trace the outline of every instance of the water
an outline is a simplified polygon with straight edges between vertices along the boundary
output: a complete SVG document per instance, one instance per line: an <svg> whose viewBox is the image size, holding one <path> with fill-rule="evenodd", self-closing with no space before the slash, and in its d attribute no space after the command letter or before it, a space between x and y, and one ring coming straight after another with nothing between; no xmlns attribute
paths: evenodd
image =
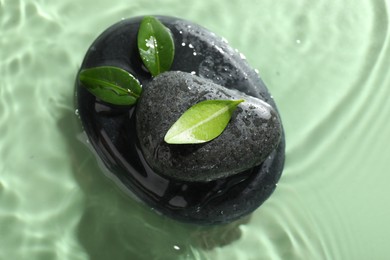
<svg viewBox="0 0 390 260"><path fill-rule="evenodd" d="M387 205L390 193L387 185L390 181L388 156L390 147L386 142L390 137L390 104L387 100L390 94L388 13L390 2L377 0L313 1L246 1L178 1L98 1L55 1L0 0L0 133L3 137L0 144L0 259L330 259L386 259L389 254L390 227L388 223L390 209ZM285 171L274 194L244 225L223 227L213 229L181 224L159 215L129 197L103 174L82 135L73 104L73 82L86 50L100 32L120 19L144 14L159 14L177 16L199 23L225 38L244 55L250 64L257 69L271 91L280 111L286 132L287 156Z"/></svg>

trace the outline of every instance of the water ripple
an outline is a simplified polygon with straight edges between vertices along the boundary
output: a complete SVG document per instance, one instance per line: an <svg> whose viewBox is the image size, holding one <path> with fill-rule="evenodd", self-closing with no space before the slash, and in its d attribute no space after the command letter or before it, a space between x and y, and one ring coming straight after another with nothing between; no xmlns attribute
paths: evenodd
<svg viewBox="0 0 390 260"><path fill-rule="evenodd" d="M294 163L297 162L295 172L307 172L306 169L310 168L318 168L317 162L320 161L318 158L328 151L334 149L335 145L343 141L348 134L346 133L352 129L358 129L355 122L362 122L361 115L368 115L367 106L368 103L373 104L372 97L376 94L375 87L367 83L371 76L379 74L371 71L380 64L379 57L383 49L383 45L386 43L387 27L383 28L382 23L376 21L384 20L387 15L386 11L382 12L383 16L378 14L378 10L384 10L381 8L377 8L370 15L372 26L366 28L367 32L373 34L372 37L368 37L361 40L357 40L351 37L352 42L358 42L362 47L360 52L367 58L359 59L362 63L357 63L357 66L352 67L349 65L346 70L342 68L341 62L338 66L344 73L337 77L333 75L332 80L338 79L340 83L329 83L325 80L324 93L328 89L335 92L330 95L320 95L321 97L336 99L331 102L327 102L331 107L324 106L314 110L317 120L311 120L301 131L300 138L289 142L291 150L295 153L289 156L290 166L294 169ZM341 83L345 77L345 73L353 73L359 77L348 77L356 80L349 82ZM347 62L353 57L362 57L357 55L355 48L354 51L348 51L350 58L344 58ZM303 157L305 153L307 158L302 162L294 159ZM328 84L334 84L339 86L337 90ZM313 92L308 94L321 94ZM363 27L358 27L361 32ZM340 38L345 41L345 37ZM339 42L335 45L339 46ZM310 153L306 154L310 149Z"/></svg>
<svg viewBox="0 0 390 260"><path fill-rule="evenodd" d="M89 45L103 29L122 18L150 13L178 16L198 22L223 36L246 56L249 63L259 70L279 106L287 135L287 161L285 171L276 192L252 217L250 223L239 227L243 235L226 246L209 248L205 254L211 259L364 259L385 255L390 232L387 222L390 213L383 200L388 197L388 156L390 148L386 143L390 138L390 101L390 76L388 72L390 52L388 2L384 1L317 1L300 0L276 3L272 0L256 0L243 4L239 0L222 3L218 0L198 1L159 0L127 1L78 1L49 2L42 0L0 0L0 134L3 138L0 142L0 231L1 259L102 259L101 248L111 257L122 258L129 254L136 256L169 256L173 259L204 259L203 253L189 237L201 234L204 243L210 242L204 237L220 233L178 224L155 214L148 209L132 201L107 183L87 150L77 144L73 110L73 84L76 72ZM374 251L368 244L377 246Z"/></svg>

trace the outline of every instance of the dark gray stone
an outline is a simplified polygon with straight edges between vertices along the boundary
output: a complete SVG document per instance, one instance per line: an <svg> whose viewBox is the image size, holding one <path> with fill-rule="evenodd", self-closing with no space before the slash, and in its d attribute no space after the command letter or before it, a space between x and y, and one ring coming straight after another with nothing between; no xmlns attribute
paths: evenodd
<svg viewBox="0 0 390 260"><path fill-rule="evenodd" d="M160 174L179 180L205 182L227 177L244 171L262 163L280 142L282 130L280 121L277 113L270 105L260 99L249 96L236 90L232 90L216 84L206 79L188 73L175 71L163 73L155 78L149 84L145 86L136 111L136 121L137 133L144 157L152 169ZM164 136L173 123L191 106L201 101L214 99L227 99L231 100L244 99L246 102L240 103L227 127L220 136L204 144L188 144L184 145L168 144L164 141Z"/></svg>
<svg viewBox="0 0 390 260"><path fill-rule="evenodd" d="M225 224L247 216L268 199L275 189L283 171L285 156L285 137L283 131L278 145L263 163L241 173L209 182L194 182L177 180L154 172L147 163L141 151L135 125L135 107L124 107L107 104L97 99L76 80L76 103L81 122L96 155L109 171L109 176L118 181L119 185L129 193L133 194L156 212L177 220L194 224L210 225ZM236 89L249 95L262 99L278 111L275 103L261 78L249 65L246 60L220 37L194 23L173 17L160 17L160 21L172 31L175 44L175 58L170 70L193 73L230 89ZM99 66L117 66L131 73L146 87L153 78L144 68L138 51L137 34L142 17L136 17L118 22L106 29L91 45L79 70Z"/></svg>

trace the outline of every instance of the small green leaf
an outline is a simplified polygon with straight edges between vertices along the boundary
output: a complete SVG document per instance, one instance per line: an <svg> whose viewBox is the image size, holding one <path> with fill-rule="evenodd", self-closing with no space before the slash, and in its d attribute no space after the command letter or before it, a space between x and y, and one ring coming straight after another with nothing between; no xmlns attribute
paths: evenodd
<svg viewBox="0 0 390 260"><path fill-rule="evenodd" d="M164 141L170 144L190 144L203 143L211 140L217 137L223 132L230 120L232 115L238 104L245 100L206 100L196 104L190 108L173 124L164 137Z"/></svg>
<svg viewBox="0 0 390 260"><path fill-rule="evenodd" d="M138 80L128 72L117 67L105 66L104 66L82 70L79 75L79 80L93 95L102 100L109 103L119 105L131 105L136 103L141 93L142 89Z"/></svg>
<svg viewBox="0 0 390 260"><path fill-rule="evenodd" d="M145 16L142 21L138 33L138 47L141 58L144 64L149 71L153 75L151 76L156 76L161 73L169 70L172 64L175 50L172 35L170 30L162 24L159 20L154 17L150 16Z"/></svg>

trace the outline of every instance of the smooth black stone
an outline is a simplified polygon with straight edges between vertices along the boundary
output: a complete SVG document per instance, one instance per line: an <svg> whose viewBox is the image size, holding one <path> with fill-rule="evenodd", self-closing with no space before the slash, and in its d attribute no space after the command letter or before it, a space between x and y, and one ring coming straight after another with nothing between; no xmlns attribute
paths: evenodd
<svg viewBox="0 0 390 260"><path fill-rule="evenodd" d="M146 161L154 171L162 175L179 180L193 182L205 182L227 177L242 172L260 164L275 148L280 143L281 125L277 113L271 106L259 99L247 95L236 90L231 90L216 84L209 80L188 73L175 71L161 74L144 87L142 96L138 103L136 111L136 127L141 149ZM164 136L172 124L190 107L201 101L214 99L224 99L233 100L244 99L246 102L240 103L223 133L212 141L201 144L176 145L164 143Z"/></svg>
<svg viewBox="0 0 390 260"><path fill-rule="evenodd" d="M210 225L230 222L249 214L262 204L273 192L283 170L285 145L283 132L279 145L262 164L240 174L223 179L204 183L179 181L162 176L152 170L146 162L140 150L136 133L134 107L119 107L106 104L98 100L76 81L76 103L81 121L90 142L100 159L111 173L117 179L131 192L156 211L180 221ZM172 31L176 48L172 69L176 71L193 72L202 77L211 79L215 83L233 89L237 89L247 94L261 99L268 103L277 111L275 104L263 83L255 71L251 69L245 60L221 39L202 27L187 21L168 17L157 17ZM144 68L137 49L137 33L142 17L135 17L115 24L102 33L91 46L86 54L80 69L106 65L117 66L130 72L145 86L151 80L151 76Z"/></svg>

